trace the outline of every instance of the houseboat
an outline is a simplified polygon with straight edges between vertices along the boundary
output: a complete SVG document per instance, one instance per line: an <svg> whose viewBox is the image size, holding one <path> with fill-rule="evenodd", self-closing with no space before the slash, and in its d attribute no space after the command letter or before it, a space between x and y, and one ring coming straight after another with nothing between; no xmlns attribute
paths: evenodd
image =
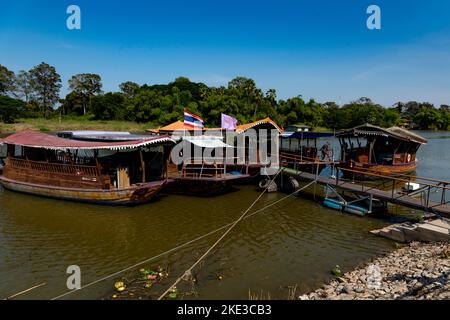
<svg viewBox="0 0 450 320"><path fill-rule="evenodd" d="M179 158L183 158L181 162L173 158L173 152L168 165L168 176L171 181L166 188L167 192L171 193L198 196L216 196L230 191L234 185L248 178L250 175L237 171L231 170L235 162L234 157L226 158L227 148L229 153L234 147L223 142L222 136L185 136L178 139L177 144L174 149L175 153L180 152L184 153L185 157L181 154ZM221 154L216 154L220 150Z"/></svg>
<svg viewBox="0 0 450 320"><path fill-rule="evenodd" d="M373 180L382 178L383 176L404 174L408 174L415 171L417 164L416 154L420 146L427 143L426 139L414 133L402 128L396 127L392 127L386 129L372 125L367 124L337 133L336 135L339 140L341 148L341 157L339 166L342 170L345 177L360 180Z"/></svg>
<svg viewBox="0 0 450 320"><path fill-rule="evenodd" d="M149 137L144 139L120 141L86 141L70 139L31 130L25 130L0 140L0 143L7 146L7 153L0 181L4 188L9 190L59 199L114 205L133 205L147 202L156 196L168 181L167 176L167 161L169 153L175 142L167 136Z"/></svg>
<svg viewBox="0 0 450 320"><path fill-rule="evenodd" d="M153 134L168 134L179 143L186 143L190 145L192 156L185 159L182 164L176 164L170 160L169 169L169 177L173 180L166 189L173 193L180 193L192 195L205 195L209 196L223 193L231 189L233 185L252 182L259 178L261 172L267 165L260 159L260 144L259 129L267 129L267 139L271 139L271 129L276 130L278 134L283 131L270 117L246 124L239 125L233 130L226 130L222 128L214 128L194 127L179 121L157 129L148 129L147 131ZM211 158L194 156L194 149L198 150L197 154L203 154L205 150L213 150L221 147L224 156ZM227 133L231 133L233 138L231 142L227 139ZM257 156L254 160L249 155L251 150ZM251 129L255 130L255 135L249 133Z"/></svg>

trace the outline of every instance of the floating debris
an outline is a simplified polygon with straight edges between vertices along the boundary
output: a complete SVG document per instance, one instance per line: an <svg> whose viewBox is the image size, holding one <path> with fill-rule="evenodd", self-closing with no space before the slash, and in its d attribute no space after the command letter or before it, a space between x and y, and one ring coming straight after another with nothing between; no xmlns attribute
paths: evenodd
<svg viewBox="0 0 450 320"><path fill-rule="evenodd" d="M120 292L124 291L126 289L126 285L123 281L119 281L114 284L116 285L114 285L117 291Z"/></svg>
<svg viewBox="0 0 450 320"><path fill-rule="evenodd" d="M336 265L331 271L332 274L337 277L341 277L342 276L342 272L339 265Z"/></svg>
<svg viewBox="0 0 450 320"><path fill-rule="evenodd" d="M178 294L178 292L176 286L175 286L168 292L170 293L166 296L170 299L176 299Z"/></svg>

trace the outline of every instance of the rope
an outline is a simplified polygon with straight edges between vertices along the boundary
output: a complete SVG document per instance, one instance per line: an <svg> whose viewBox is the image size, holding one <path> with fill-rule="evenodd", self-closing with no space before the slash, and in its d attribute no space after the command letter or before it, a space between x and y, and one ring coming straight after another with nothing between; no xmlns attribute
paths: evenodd
<svg viewBox="0 0 450 320"><path fill-rule="evenodd" d="M279 169L277 173L262 192L235 222L232 223L232 224L216 241L189 269L186 270L184 274L177 279L158 299L159 300L163 299L171 290L174 287L184 278L190 278L192 270L220 243L225 237L246 215L253 207L265 193L281 171Z"/></svg>
<svg viewBox="0 0 450 320"><path fill-rule="evenodd" d="M111 278L118 275L122 274L125 272L138 267L146 263L150 262L166 255L176 251L196 242L208 237L232 225L234 223L232 222L225 225L207 233L196 238L188 241L175 247L168 250L157 255L141 261L134 264L128 267L114 273L101 278L87 284L78 289L72 290L57 296L50 300L56 300L69 295L77 291L79 291ZM246 219L252 217L257 214L283 201L297 193L305 189L317 181L311 181L310 183L286 196L244 217Z"/></svg>
<svg viewBox="0 0 450 320"><path fill-rule="evenodd" d="M266 192L270 185L275 179L282 170L279 170L272 180L260 195L241 216L237 219L209 249L189 268L185 271L183 275L177 278L177 280L157 299L159 300L163 299L181 280L186 279L190 279L192 276L192 271L225 237L241 220L243 220L246 215L262 196ZM295 191L290 195L279 200L271 204L272 205L281 201L289 197L293 194L299 192L307 187L317 181L317 176L316 179L311 182L302 188ZM264 207L266 210L269 206Z"/></svg>
<svg viewBox="0 0 450 320"><path fill-rule="evenodd" d="M2 300L9 300L19 296L26 293L43 286L47 284L46 283L42 283L37 285L36 285L32 287L21 291L8 297Z"/></svg>

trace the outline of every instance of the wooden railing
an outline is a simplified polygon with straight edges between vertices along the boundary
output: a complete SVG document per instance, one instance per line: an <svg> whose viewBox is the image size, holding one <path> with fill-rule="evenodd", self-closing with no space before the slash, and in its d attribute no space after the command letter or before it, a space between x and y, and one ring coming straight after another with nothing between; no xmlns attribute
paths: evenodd
<svg viewBox="0 0 450 320"><path fill-rule="evenodd" d="M63 174L79 176L96 176L96 177L101 175L99 168L92 166L75 165L67 164L50 163L46 162L34 161L22 159L12 158L7 158L6 165L13 169L19 170L26 169L35 171L42 172L57 174Z"/></svg>

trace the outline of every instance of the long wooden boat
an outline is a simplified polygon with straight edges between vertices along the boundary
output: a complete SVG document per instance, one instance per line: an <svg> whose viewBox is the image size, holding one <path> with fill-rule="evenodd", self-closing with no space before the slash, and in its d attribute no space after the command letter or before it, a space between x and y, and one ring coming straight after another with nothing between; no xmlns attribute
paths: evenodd
<svg viewBox="0 0 450 320"><path fill-rule="evenodd" d="M12 135L0 141L8 146L7 156L0 179L0 183L6 189L19 192L41 196L67 200L113 205L134 205L148 202L156 196L167 183L167 161L164 150L170 150L174 143L169 137L153 137L141 140L116 142L103 142L81 141L62 138L35 131L27 130Z"/></svg>
<svg viewBox="0 0 450 320"><path fill-rule="evenodd" d="M386 129L367 124L337 133L336 135L339 139L341 147L341 156L339 167L343 169L344 177L357 180L373 180L374 176L364 175L367 173L386 176L400 174L409 174L415 171L417 164L416 154L420 146L427 143L426 139L416 134L404 129L397 127L393 127ZM351 169L347 171L344 169Z"/></svg>

